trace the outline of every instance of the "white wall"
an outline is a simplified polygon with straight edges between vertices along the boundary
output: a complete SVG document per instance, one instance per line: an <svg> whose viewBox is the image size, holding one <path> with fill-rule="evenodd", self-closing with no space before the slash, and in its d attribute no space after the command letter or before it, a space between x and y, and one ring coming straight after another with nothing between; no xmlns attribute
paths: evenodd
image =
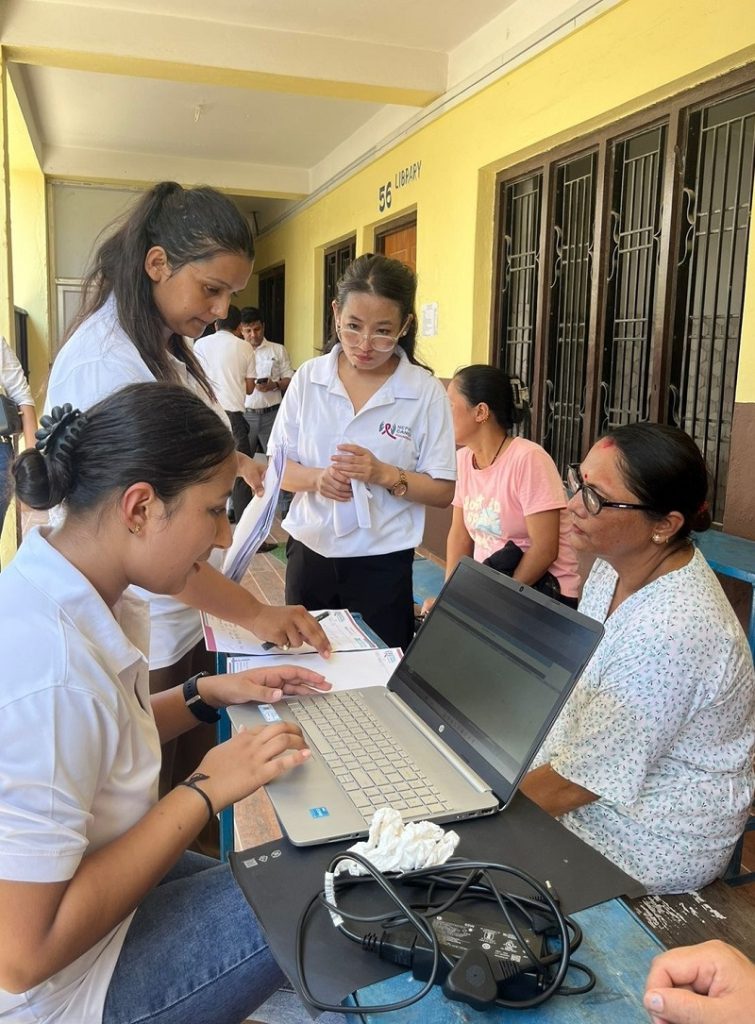
<svg viewBox="0 0 755 1024"><path fill-rule="evenodd" d="M57 280L84 277L100 235L105 230L109 228L138 197L142 192L131 189L56 183L51 184L53 277Z"/></svg>

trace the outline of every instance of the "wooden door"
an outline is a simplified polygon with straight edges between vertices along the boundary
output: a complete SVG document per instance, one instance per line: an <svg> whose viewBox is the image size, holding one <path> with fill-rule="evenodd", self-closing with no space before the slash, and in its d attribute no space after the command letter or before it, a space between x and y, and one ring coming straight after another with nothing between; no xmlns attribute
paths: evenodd
<svg viewBox="0 0 755 1024"><path fill-rule="evenodd" d="M415 220L380 234L376 236L376 246L377 252L400 261L407 265L416 273L417 226Z"/></svg>

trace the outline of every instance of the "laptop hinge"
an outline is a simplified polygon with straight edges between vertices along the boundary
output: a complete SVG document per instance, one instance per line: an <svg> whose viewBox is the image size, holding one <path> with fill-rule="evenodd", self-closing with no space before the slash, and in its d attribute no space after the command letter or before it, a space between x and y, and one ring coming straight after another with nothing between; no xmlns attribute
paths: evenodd
<svg viewBox="0 0 755 1024"><path fill-rule="evenodd" d="M387 696L422 734L455 769L466 778L469 783L481 793L491 792L491 787L461 758L454 752L450 746L433 731L409 705L392 691L388 689Z"/></svg>

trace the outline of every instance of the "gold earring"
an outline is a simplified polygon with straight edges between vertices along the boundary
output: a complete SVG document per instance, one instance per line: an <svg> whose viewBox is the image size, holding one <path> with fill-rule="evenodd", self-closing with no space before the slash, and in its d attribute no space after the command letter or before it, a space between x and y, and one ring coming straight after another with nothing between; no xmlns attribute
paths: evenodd
<svg viewBox="0 0 755 1024"><path fill-rule="evenodd" d="M655 533L652 535L652 539L655 544L660 544L664 542L662 538L659 534Z"/></svg>
<svg viewBox="0 0 755 1024"><path fill-rule="evenodd" d="M133 535L137 535L139 534L141 530L141 526L140 524L136 524L135 526L129 529L129 532Z"/></svg>

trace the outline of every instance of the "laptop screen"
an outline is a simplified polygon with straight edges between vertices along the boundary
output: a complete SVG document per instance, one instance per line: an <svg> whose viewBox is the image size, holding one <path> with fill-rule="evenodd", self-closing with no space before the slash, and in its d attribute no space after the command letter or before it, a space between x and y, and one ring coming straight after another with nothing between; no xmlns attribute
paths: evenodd
<svg viewBox="0 0 755 1024"><path fill-rule="evenodd" d="M603 626L466 557L451 576L409 648L390 685L457 752L489 782L491 769L499 778L492 786L497 795L505 799L524 774L603 633Z"/></svg>

